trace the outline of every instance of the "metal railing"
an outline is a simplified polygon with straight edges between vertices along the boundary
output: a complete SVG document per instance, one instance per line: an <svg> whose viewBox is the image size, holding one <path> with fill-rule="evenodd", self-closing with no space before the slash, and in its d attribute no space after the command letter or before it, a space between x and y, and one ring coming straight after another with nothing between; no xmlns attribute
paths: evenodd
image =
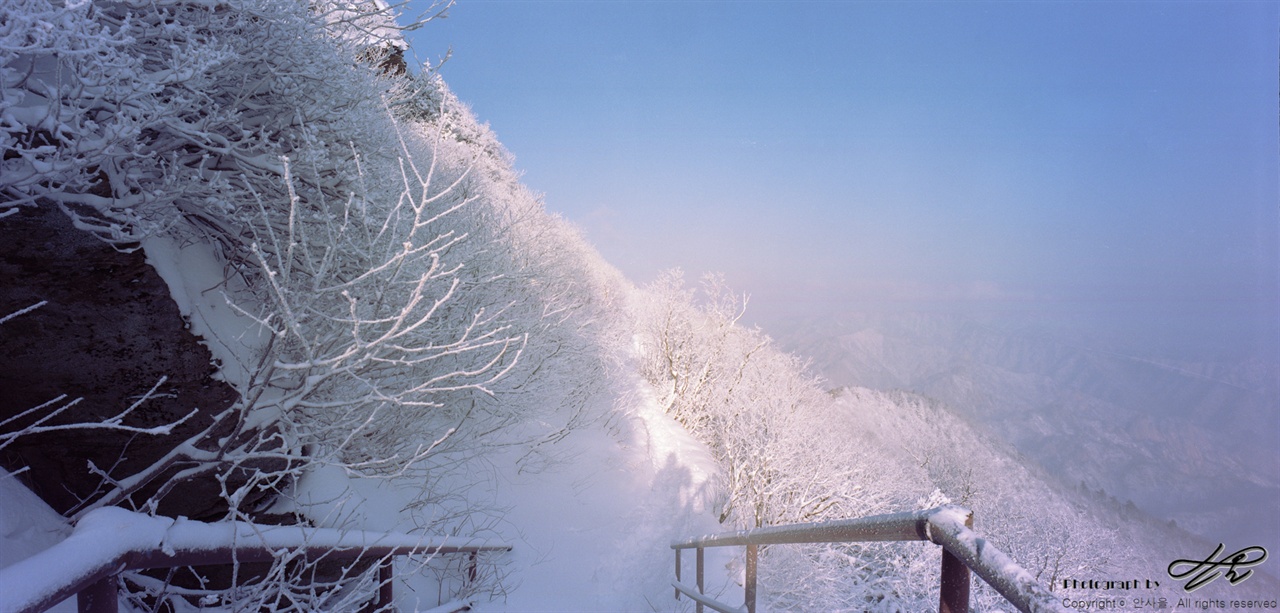
<svg viewBox="0 0 1280 613"><path fill-rule="evenodd" d="M704 536L673 542L671 546L675 551L675 597L678 601L682 594L695 601L697 613L702 613L705 606L722 613L756 613L756 583L758 550L762 545L890 541L928 541L942 546L939 609L942 613L966 613L969 607L970 569L1023 613L1047 611L1060 612L1065 610L1047 589L1041 585L1025 570L972 529L972 512L964 508L948 505L922 511L895 513L848 520L766 527ZM746 562L744 588L746 602L738 608L706 596L704 582L704 547L746 546ZM696 586L691 586L681 582L681 554L684 549L696 549Z"/></svg>
<svg viewBox="0 0 1280 613"><path fill-rule="evenodd" d="M379 565L377 598L365 610L377 610L393 602L392 558L403 555L469 554L468 578L475 581L478 552L511 551L510 545L477 539L455 538L429 538L399 533L253 524L244 522L209 523L143 515L108 506L84 516L67 539L27 559L0 570L0 611L7 613L39 613L76 594L80 613L114 613L118 610L117 575L123 571L264 562L292 553L338 561L376 560ZM466 603L454 603L448 611L466 610Z"/></svg>

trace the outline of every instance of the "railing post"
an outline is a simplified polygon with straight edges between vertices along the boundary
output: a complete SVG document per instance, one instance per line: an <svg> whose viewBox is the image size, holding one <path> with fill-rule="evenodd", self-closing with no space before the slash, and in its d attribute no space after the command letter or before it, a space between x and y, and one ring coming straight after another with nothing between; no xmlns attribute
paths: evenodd
<svg viewBox="0 0 1280 613"><path fill-rule="evenodd" d="M476 582L478 575L478 551L472 551L469 556L468 578L470 583L474 584Z"/></svg>
<svg viewBox="0 0 1280 613"><path fill-rule="evenodd" d="M696 550L696 583L697 589L700 595L705 595L704 580L704 548L698 547ZM697 602L695 609L695 613L704 613L704 606L701 602Z"/></svg>
<svg viewBox="0 0 1280 613"><path fill-rule="evenodd" d="M942 549L942 560L939 611L943 613L968 613L970 585L970 572L968 567L960 560L945 549Z"/></svg>
<svg viewBox="0 0 1280 613"><path fill-rule="evenodd" d="M113 574L102 578L80 591L77 595L77 608L79 613L118 613L117 577Z"/></svg>
<svg viewBox="0 0 1280 613"><path fill-rule="evenodd" d="M940 613L968 613L971 580L968 566L943 546L940 576L940 596L939 609ZM972 513L966 518L965 526L971 529L973 524Z"/></svg>
<svg viewBox="0 0 1280 613"><path fill-rule="evenodd" d="M681 578L681 555L683 550L679 548L675 548L675 574L676 582L680 582ZM682 596L679 588L675 588L675 598L678 602Z"/></svg>
<svg viewBox="0 0 1280 613"><path fill-rule="evenodd" d="M1019 611L1066 611L1059 598L1036 582L1026 580L1026 570L973 531L973 512L960 507L944 505L932 509L891 513L852 519L743 529L673 541L670 546L677 551L677 573L683 549L699 549L699 575L697 588L676 580L677 598L684 594L716 611L756 613L758 594L758 566L760 549L765 546L811 543L841 543L895 541L928 541L940 546L942 555L940 572L938 609L946 613L968 613L972 588L972 577L975 573ZM706 595L703 580L703 547L745 547L744 604L733 606Z"/></svg>
<svg viewBox="0 0 1280 613"><path fill-rule="evenodd" d="M393 571L392 562L393 556L389 556L379 561L378 572L378 586L376 599L369 602L361 609L361 613L374 613L388 609L394 602L394 590L392 582Z"/></svg>
<svg viewBox="0 0 1280 613"><path fill-rule="evenodd" d="M379 567L379 602L381 606L388 606L394 604L393 564L394 556L388 556Z"/></svg>

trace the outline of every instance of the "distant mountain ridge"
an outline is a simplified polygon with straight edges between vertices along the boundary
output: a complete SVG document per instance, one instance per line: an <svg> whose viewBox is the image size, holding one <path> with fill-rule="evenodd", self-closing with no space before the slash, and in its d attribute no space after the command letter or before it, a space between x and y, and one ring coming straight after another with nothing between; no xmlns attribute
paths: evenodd
<svg viewBox="0 0 1280 613"><path fill-rule="evenodd" d="M927 313L872 314L856 313L798 322L775 332L783 348L812 358L814 367L832 386L855 385L878 389L902 389L935 398L950 405L957 414L1008 443L1067 484L1079 484L1134 503L1155 516L1172 520L1209 540L1240 545L1280 546L1280 525L1267 510L1280 507L1280 471L1275 452L1280 429L1280 368L1258 360L1193 363L1130 356L1109 350L1088 348L1054 334L1039 333L1010 322L987 321L959 314Z"/></svg>

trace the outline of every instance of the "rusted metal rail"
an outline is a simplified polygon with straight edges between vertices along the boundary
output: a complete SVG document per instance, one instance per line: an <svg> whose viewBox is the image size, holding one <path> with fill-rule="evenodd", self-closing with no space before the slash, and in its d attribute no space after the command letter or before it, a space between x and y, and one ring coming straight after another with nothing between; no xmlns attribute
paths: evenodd
<svg viewBox="0 0 1280 613"><path fill-rule="evenodd" d="M969 605L970 571L974 572L1023 613L1065 610L1047 589L1038 583L1030 574L972 530L972 511L948 505L922 511L895 513L847 520L766 527L704 536L674 542L670 545L675 551L675 597L687 596L695 601L697 613L703 613L705 607L724 613L756 613L756 581L759 546L787 544L892 541L928 541L942 546L939 609L942 613L967 613ZM704 547L746 546L745 601L742 606L732 606L707 596L704 587ZM684 549L696 549L696 587L681 582L681 554Z"/></svg>
<svg viewBox="0 0 1280 613"><path fill-rule="evenodd" d="M396 533L287 526L273 526L238 522L208 523L143 515L116 508L101 508L85 516L70 537L48 549L0 571L0 612L39 613L76 594L80 613L114 613L118 610L117 575L123 571L241 563L268 562L287 554L301 552L311 557L345 561L368 559L378 560L378 596L368 609L379 609L393 601L392 558L403 555L469 554L468 578L474 580L478 552L511 551L510 545L477 539L428 537Z"/></svg>

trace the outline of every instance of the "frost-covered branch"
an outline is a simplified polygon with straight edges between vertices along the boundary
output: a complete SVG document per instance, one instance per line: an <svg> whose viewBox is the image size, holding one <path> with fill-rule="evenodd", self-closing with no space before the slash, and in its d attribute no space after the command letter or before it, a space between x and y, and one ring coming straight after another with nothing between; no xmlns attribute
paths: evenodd
<svg viewBox="0 0 1280 613"><path fill-rule="evenodd" d="M193 410L183 417L165 424L145 428L125 424L124 420L146 401L154 397L167 378L162 376L151 388L128 407L110 417L97 421L62 423L52 423L56 418L81 402L82 398L67 400L68 396L63 394L37 406L0 420L0 451L22 437L60 431L79 431L101 429L148 435L168 435L178 426L184 423L199 411ZM0 324L34 311L46 305L47 301L42 301L0 317Z"/></svg>
<svg viewBox="0 0 1280 613"><path fill-rule="evenodd" d="M130 406L118 413L100 421L57 424L48 424L55 418L78 404L82 399L77 398L53 408L68 398L65 394L4 420L0 422L0 428L23 423L23 419L51 408L48 412L31 423L24 425L19 429L0 433L0 450L21 437L61 431L109 430L156 436L170 435L174 428L186 422L199 412L197 408L177 420L159 426L145 427L130 426L124 423L125 418L154 395L167 378L162 377L152 388Z"/></svg>
<svg viewBox="0 0 1280 613"><path fill-rule="evenodd" d="M585 408L610 359L595 335L608 328L603 289L619 283L589 260L572 228L545 215L536 196L519 187L508 153L433 74L407 75L390 67L403 50L400 32L442 15L452 2L436 2L416 21L397 26L395 16L403 7L373 0L348 3L263 0L115 0L87 3L17 0L0 5L0 216L21 207L59 207L76 225L123 250L197 252L223 270L187 293L186 312L222 364L222 374L240 396L232 407L188 416L187 432L151 465L126 474L117 466L89 467L104 483L74 511L77 518L117 504L154 513L189 483L216 489L226 519L248 519L295 495L301 477L334 466L353 478L415 479L436 484L490 447L526 446L530 463L554 456L553 442L594 415ZM359 572L331 582L303 578L283 559L258 583L233 589L231 607L312 610L359 576ZM468 526L468 507L451 484L424 488L411 510L424 525ZM126 429L137 405L94 426ZM177 296L186 271L179 265L166 279ZM65 416L65 397L23 418L46 411ZM350 521L309 515L298 505L296 521Z"/></svg>

